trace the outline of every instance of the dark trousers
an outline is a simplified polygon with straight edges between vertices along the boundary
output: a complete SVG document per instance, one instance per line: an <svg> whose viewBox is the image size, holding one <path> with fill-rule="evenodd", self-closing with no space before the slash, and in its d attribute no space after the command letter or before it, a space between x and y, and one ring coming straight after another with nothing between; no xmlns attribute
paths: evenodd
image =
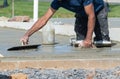
<svg viewBox="0 0 120 79"><path fill-rule="evenodd" d="M97 41L102 40L110 40L109 36L108 23L108 18L107 17L108 13L106 5L103 9L102 9L97 13L96 14L96 19L94 31L95 35L94 40L99 40ZM75 29L76 35L76 39L79 40L84 40L86 36L87 32L88 17L86 16L81 16L80 14L76 14L75 17L76 17L75 26L74 31Z"/></svg>

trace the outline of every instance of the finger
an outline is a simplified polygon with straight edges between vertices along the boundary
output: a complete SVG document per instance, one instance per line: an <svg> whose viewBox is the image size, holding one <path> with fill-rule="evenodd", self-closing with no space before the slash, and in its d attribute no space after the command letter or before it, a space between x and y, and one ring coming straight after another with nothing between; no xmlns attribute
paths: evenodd
<svg viewBox="0 0 120 79"><path fill-rule="evenodd" d="M84 43L82 42L81 41L78 45L78 47L83 48L85 47Z"/></svg>
<svg viewBox="0 0 120 79"><path fill-rule="evenodd" d="M27 41L22 43L25 45L29 44L28 43Z"/></svg>
<svg viewBox="0 0 120 79"><path fill-rule="evenodd" d="M21 39L20 38L20 42L22 46L24 45L24 41Z"/></svg>
<svg viewBox="0 0 120 79"><path fill-rule="evenodd" d="M27 42L27 41L22 40L21 42L22 46L29 44Z"/></svg>
<svg viewBox="0 0 120 79"><path fill-rule="evenodd" d="M22 40L21 44L23 47L24 44Z"/></svg>
<svg viewBox="0 0 120 79"><path fill-rule="evenodd" d="M93 44L92 44L92 48L98 48Z"/></svg>
<svg viewBox="0 0 120 79"><path fill-rule="evenodd" d="M22 46L26 45L27 44L23 41L21 42Z"/></svg>

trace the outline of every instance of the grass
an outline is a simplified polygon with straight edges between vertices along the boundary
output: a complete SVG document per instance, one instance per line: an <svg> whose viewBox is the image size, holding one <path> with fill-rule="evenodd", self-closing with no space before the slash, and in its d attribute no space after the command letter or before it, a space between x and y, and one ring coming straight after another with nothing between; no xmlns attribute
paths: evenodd
<svg viewBox="0 0 120 79"><path fill-rule="evenodd" d="M110 5L110 8L109 17L120 17L120 9L119 11L120 7L120 3L119 5Z"/></svg>
<svg viewBox="0 0 120 79"><path fill-rule="evenodd" d="M33 1L25 0L27 1L21 0L15 0L15 6L14 4L15 8L15 12L14 10L15 17L16 16L22 15L20 16L25 15L30 16L32 19L33 15ZM74 17L74 13L71 12L62 8L60 8L55 14L53 17L56 18L69 18ZM11 17L12 17L12 2L11 1L13 0L8 0L9 6L5 8L0 8L0 16ZM109 17L120 17L120 11L119 8L120 10L120 5L110 5L110 8ZM50 2L39 2L39 17L41 17L46 11L50 5ZM4 4L3 3L3 0L0 0L0 5Z"/></svg>

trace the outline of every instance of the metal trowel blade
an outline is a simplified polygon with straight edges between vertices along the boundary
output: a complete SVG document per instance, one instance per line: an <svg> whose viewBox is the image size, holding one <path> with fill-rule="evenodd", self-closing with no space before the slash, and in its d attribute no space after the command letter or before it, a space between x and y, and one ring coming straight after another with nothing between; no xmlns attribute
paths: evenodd
<svg viewBox="0 0 120 79"><path fill-rule="evenodd" d="M21 50L34 49L39 48L37 47L42 45L40 44L34 44L36 45L31 45L19 46L15 46L7 49L8 51Z"/></svg>

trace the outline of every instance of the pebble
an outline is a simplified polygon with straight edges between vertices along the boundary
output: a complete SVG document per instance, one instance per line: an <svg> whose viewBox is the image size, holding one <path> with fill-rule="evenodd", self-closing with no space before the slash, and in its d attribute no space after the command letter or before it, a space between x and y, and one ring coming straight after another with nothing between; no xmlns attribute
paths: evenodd
<svg viewBox="0 0 120 79"><path fill-rule="evenodd" d="M27 79L120 79L120 73L117 72L120 72L120 66L117 66L117 67L110 69L103 70L103 69L88 70L86 69L69 69L65 70L51 69L45 69L29 68L22 69L8 70L0 71L0 79L10 79L11 74L22 73L26 75L27 75Z"/></svg>

